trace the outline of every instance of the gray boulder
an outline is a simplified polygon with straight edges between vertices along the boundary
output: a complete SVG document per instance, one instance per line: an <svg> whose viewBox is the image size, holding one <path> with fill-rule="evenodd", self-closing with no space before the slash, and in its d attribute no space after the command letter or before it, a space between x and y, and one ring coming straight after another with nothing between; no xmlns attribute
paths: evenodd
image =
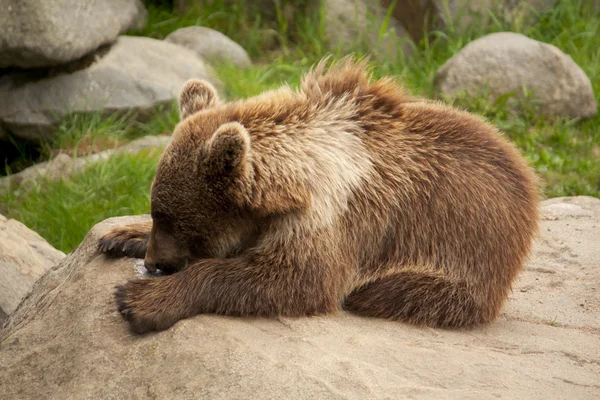
<svg viewBox="0 0 600 400"><path fill-rule="evenodd" d="M548 199L541 207L544 218L532 257L513 290L502 316L493 324L468 331L421 328L382 319L364 318L345 313L321 317L265 319L201 315L181 321L166 331L139 336L132 334L117 311L112 293L115 285L143 275L142 260L110 259L97 253L97 240L112 227L149 220L149 216L113 218L96 225L73 253L39 280L30 295L10 317L0 332L0 398L88 399L93 398L228 399L392 399L408 398L431 399L485 399L506 398L529 399L600 399L599 375L600 289L600 248L596 245L600 232L600 200L589 197Z"/></svg>
<svg viewBox="0 0 600 400"><path fill-rule="evenodd" d="M73 71L66 69L60 69L38 76L28 73L14 73L0 77L0 123L4 125L5 130L20 138L35 141L47 137L55 132L55 127L68 113L121 112L134 112L141 118L160 104L165 104L176 99L184 83L190 78L201 78L209 80L218 87L222 86L207 65L192 51L168 42L142 37L121 36L112 46L95 55Z"/></svg>
<svg viewBox="0 0 600 400"><path fill-rule="evenodd" d="M237 67L244 68L251 66L252 62L246 51L238 44L223 34L219 32L209 28L197 26L192 26L176 30L165 38L165 41L180 45L193 51L209 63L231 63Z"/></svg>
<svg viewBox="0 0 600 400"><path fill-rule="evenodd" d="M114 42L119 34L133 27L143 25L147 13L140 0L9 0L4 0L1 7L0 18L0 68L12 66L29 68L59 65L78 59L103 45Z"/></svg>
<svg viewBox="0 0 600 400"><path fill-rule="evenodd" d="M49 269L63 260L66 254L54 248L38 234L28 228L20 222L0 215L0 325L6 316L11 314L17 307L21 301L30 291L36 281Z"/></svg>
<svg viewBox="0 0 600 400"><path fill-rule="evenodd" d="M508 93L516 93L520 98L524 96L523 86L541 103L540 112L546 115L556 115L572 117L593 117L597 111L597 105L590 80L578 65L567 55L554 46L537 41L516 33L504 32L487 35L469 43L458 53L446 62L437 72L434 85L437 91L444 95L452 97L464 91L472 95L487 93L493 98Z"/></svg>

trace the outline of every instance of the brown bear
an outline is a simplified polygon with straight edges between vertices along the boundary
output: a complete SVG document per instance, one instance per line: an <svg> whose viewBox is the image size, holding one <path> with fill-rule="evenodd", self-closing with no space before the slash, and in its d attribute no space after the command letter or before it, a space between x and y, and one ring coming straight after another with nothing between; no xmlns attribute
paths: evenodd
<svg viewBox="0 0 600 400"><path fill-rule="evenodd" d="M342 308L365 316L380 317L435 327L472 327L495 319L527 257L538 226L538 180L518 151L498 130L478 117L437 102L419 100L409 95L390 76L373 82L364 60L344 59L327 68L324 60L304 76L298 91L286 86L248 99L222 104L210 84L196 80L186 83L180 97L181 120L160 160L151 191L151 223L120 227L100 239L100 250L118 256L145 257L146 269L166 271L166 276L129 281L115 291L118 308L137 332L166 329L180 320L202 312L236 316L293 317L332 313Z"/></svg>

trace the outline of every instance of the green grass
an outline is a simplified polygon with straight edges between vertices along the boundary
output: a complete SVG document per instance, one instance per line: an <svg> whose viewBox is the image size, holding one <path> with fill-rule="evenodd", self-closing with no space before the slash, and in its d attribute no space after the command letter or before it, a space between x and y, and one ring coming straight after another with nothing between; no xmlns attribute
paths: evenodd
<svg viewBox="0 0 600 400"><path fill-rule="evenodd" d="M60 152L71 154L75 156L81 156L116 147L121 144L146 135L157 135L170 134L178 121L178 111L175 103L162 105L150 114L147 120L143 122L137 122L132 114L120 114L104 115L100 113L92 114L73 114L66 117L58 127L54 138L42 143L43 155L49 158Z"/></svg>
<svg viewBox="0 0 600 400"><path fill-rule="evenodd" d="M179 114L176 102L158 106L148 117L144 122L136 121L132 114L123 115L119 113L108 115L102 113L86 114L72 114L65 117L56 130L55 136L42 142L37 146L30 144L24 144L12 139L11 144L19 155L0 171L0 176L10 175L18 172L37 163L49 160L60 153L65 153L76 157L83 156L109 149L113 149L129 141L148 135L169 135L179 120Z"/></svg>
<svg viewBox="0 0 600 400"><path fill-rule="evenodd" d="M455 99L454 104L483 116L500 128L518 145L546 183L545 195L549 197L581 195L600 196L600 120L600 116L582 121L557 118L549 119L536 113L533 101L509 101L511 96L505 96L491 103L484 97L464 97ZM530 37L556 46L570 55L591 80L596 96L600 93L600 15L591 13L590 2L562 0L558 5L541 16L537 24L527 29L495 19L484 29L472 27L460 32L451 29L447 32L434 32L418 45L411 56L383 62L376 60L372 61L374 76L380 76L388 74L396 76L416 94L434 98L433 82L437 69L469 42L488 33L509 30L522 33ZM322 52L307 39L308 47L298 46L276 57L267 64L261 64L250 70L240 71L227 67L219 69L221 78L227 85L227 96L232 97L247 97L286 82L296 85L303 71L328 53ZM357 56L365 53L357 50Z"/></svg>
<svg viewBox="0 0 600 400"><path fill-rule="evenodd" d="M57 181L42 179L26 190L0 193L0 202L3 214L20 221L41 235L53 246L65 252L73 251L93 225L109 217L124 215L133 215L149 213L149 191L159 155L158 150L148 150L135 155L117 155L106 162L93 165L84 172L73 176L69 179Z"/></svg>
<svg viewBox="0 0 600 400"><path fill-rule="evenodd" d="M215 0L181 17L165 7L149 6L148 23L141 31L129 32L161 39L178 28L193 25L207 26L221 31L242 45L254 59L255 66L244 71L225 64L216 68L225 86L225 95L229 99L248 97L285 83L296 86L303 72L326 55L344 56L339 50L332 50L324 38L324 26L318 19L297 17L294 36L289 35L289 28L283 20L270 23L250 14L236 2ZM57 182L42 180L33 189L0 193L0 213L22 221L63 251L69 251L75 247L93 224L111 216L148 212L148 192L158 156L154 155L117 157L69 179ZM546 183L545 192L547 197L578 195L600 196L600 115L584 121L541 117L535 110L535 101L514 101L508 95L491 102L484 97L461 96L451 101L456 105L483 116L503 130L519 147ZM590 78L597 98L600 91L600 15L591 11L590 2L585 0L559 0L554 8L543 14L534 26L524 27L519 21L512 23L492 17L486 25L474 25L460 31L451 26L442 32L430 32L409 57L401 54L395 59L371 59L375 77L390 74L398 77L414 94L434 97L433 80L439 67L469 42L488 33L507 30L522 33L534 39L553 44L571 56ZM66 120L59 129L58 139L46 147L47 154L63 151L81 155L91 148L109 147L146 134L169 133L177 122L177 111L174 105L157 112L146 123L136 123L126 116L74 116ZM357 56L366 55L368 48L357 42L354 50Z"/></svg>
<svg viewBox="0 0 600 400"><path fill-rule="evenodd" d="M273 25L261 20L260 15L251 15L243 0L234 1L226 0L203 1L186 15L179 15L169 8L164 6L157 6L150 1L145 2L148 10L148 19L146 25L141 29L132 30L126 34L137 36L145 36L157 39L163 39L177 29L189 26L205 26L221 32L242 45L251 57L257 57L264 53L265 48L273 48L282 37Z"/></svg>

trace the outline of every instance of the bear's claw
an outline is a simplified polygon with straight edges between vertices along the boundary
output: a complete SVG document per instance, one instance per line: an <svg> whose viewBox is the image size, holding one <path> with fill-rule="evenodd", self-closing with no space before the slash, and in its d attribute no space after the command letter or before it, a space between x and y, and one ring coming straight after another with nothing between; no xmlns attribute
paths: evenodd
<svg viewBox="0 0 600 400"><path fill-rule="evenodd" d="M177 304L170 304L161 297L162 292L157 290L157 286L166 284L168 277L163 278L158 278L131 280L124 284L116 286L114 294L118 311L121 315L129 324L132 331L139 334L145 333L151 331L160 331L168 328L178 321L177 314Z"/></svg>
<svg viewBox="0 0 600 400"><path fill-rule="evenodd" d="M134 224L113 229L112 231L102 237L98 244L99 251L113 257L121 257L144 258L146 253L148 241L150 234L151 224Z"/></svg>

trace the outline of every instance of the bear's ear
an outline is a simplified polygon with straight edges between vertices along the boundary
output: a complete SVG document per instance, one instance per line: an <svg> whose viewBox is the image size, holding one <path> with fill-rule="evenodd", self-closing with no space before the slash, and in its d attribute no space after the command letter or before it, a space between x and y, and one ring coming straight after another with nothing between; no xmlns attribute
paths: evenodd
<svg viewBox="0 0 600 400"><path fill-rule="evenodd" d="M236 122L229 122L220 126L215 132L208 142L208 156L212 171L222 174L228 174L237 170L242 171L247 163L250 150L250 138L246 129L240 124Z"/></svg>
<svg viewBox="0 0 600 400"><path fill-rule="evenodd" d="M180 117L182 120L199 111L218 105L219 101L218 95L215 89L211 84L204 80L192 79L193 80L188 80L182 89L179 100Z"/></svg>

